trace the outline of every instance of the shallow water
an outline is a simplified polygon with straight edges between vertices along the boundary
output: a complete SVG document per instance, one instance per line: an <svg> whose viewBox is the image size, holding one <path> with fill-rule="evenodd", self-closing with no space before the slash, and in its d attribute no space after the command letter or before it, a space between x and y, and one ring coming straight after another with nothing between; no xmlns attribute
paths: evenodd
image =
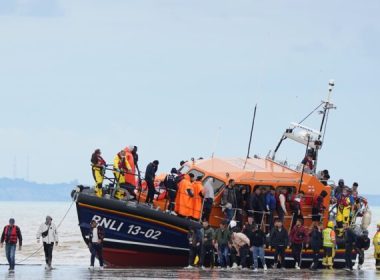
<svg viewBox="0 0 380 280"><path fill-rule="evenodd" d="M5 256L3 249L0 254L0 278L11 279L94 279L106 279L129 278L144 279L148 278L161 279L173 278L186 279L228 279L233 278L248 279L256 276L271 279L370 279L380 278L380 273L374 270L373 247L366 252L366 260L364 266L364 271L347 272L342 270L310 272L309 270L288 270L284 271L270 270L264 274L263 272L255 273L251 271L227 271L211 270L201 271L196 269L189 271L182 269L156 269L107 269L103 271L90 272L87 268L89 264L89 252L82 239L78 225L75 206L74 204L59 229L60 240L59 246L54 248L53 263L56 269L50 272L45 272L43 265L44 261L43 250L38 251L34 256L28 257L37 250L41 245L36 243L36 233L39 226L45 219L45 215L51 215L57 226L70 206L72 202L0 202L0 226L6 225L10 217L14 217L23 234L24 244L22 251L16 251L16 262L23 262L16 269L15 274L8 274ZM369 229L371 238L374 234L377 221L374 217L380 217L380 207L372 209L373 220Z"/></svg>

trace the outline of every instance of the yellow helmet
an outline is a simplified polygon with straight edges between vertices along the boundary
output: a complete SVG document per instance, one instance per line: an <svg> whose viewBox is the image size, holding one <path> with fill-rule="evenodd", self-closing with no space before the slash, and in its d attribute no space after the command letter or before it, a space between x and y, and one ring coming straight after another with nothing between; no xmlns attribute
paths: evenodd
<svg viewBox="0 0 380 280"><path fill-rule="evenodd" d="M327 225L327 227L332 228L334 227L334 222L333 221L329 221Z"/></svg>

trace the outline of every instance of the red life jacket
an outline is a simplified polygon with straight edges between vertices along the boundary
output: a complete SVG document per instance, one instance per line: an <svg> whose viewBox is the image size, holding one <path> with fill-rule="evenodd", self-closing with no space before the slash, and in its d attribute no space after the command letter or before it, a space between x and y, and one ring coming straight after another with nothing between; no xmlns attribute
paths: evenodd
<svg viewBox="0 0 380 280"><path fill-rule="evenodd" d="M100 156L98 156L97 160L98 158L98 163L96 164L101 165L106 165L106 161Z"/></svg>
<svg viewBox="0 0 380 280"><path fill-rule="evenodd" d="M9 225L7 226L6 227L4 232L5 234L5 242L11 244L16 244L17 242L18 237L17 236L17 228L14 224L12 227L11 232L8 239L8 236L9 230L11 226Z"/></svg>
<svg viewBox="0 0 380 280"><path fill-rule="evenodd" d="M347 199L349 197L345 196L342 195L339 201L338 205L340 205L344 207L345 207L349 206L349 202L348 204Z"/></svg>

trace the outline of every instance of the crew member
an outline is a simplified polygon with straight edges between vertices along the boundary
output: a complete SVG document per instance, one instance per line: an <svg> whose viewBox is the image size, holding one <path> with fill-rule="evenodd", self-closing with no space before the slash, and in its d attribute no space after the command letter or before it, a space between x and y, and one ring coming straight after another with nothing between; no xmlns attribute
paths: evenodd
<svg viewBox="0 0 380 280"><path fill-rule="evenodd" d="M193 199L193 214L192 216L194 219L199 221L201 217L202 211L203 202L204 192L202 181L203 176L198 176L192 185L194 196L192 199Z"/></svg>
<svg viewBox="0 0 380 280"><path fill-rule="evenodd" d="M51 216L47 216L45 222L41 224L37 233L37 243L41 242L40 241L41 235L42 237L43 245L44 249L46 265L45 264L45 269L47 270L51 270L52 268L52 256L54 244L58 247L58 234L57 229L54 223L52 223L52 218Z"/></svg>
<svg viewBox="0 0 380 280"><path fill-rule="evenodd" d="M95 257L97 256L99 261L100 269L101 270L103 270L104 266L103 265L103 242L105 235L103 227L99 225L98 224L95 220L92 220L90 224L90 229L89 236L87 241L91 254L91 263L89 268L92 272L94 269Z"/></svg>
<svg viewBox="0 0 380 280"><path fill-rule="evenodd" d="M130 171L128 172L124 175L125 179L127 185L130 185L136 187L136 169L135 160L134 153L133 155L135 148L137 152L137 147L130 145L124 149L125 153L125 157L130 167Z"/></svg>
<svg viewBox="0 0 380 280"><path fill-rule="evenodd" d="M378 223L377 226L377 231L374 236L373 240L374 250L374 257L376 261L376 269L379 270L380 270L380 223Z"/></svg>
<svg viewBox="0 0 380 280"><path fill-rule="evenodd" d="M301 256L304 244L307 244L307 240L308 238L305 227L303 225L303 219L297 219L297 221L295 225L291 230L290 235L290 239L292 251L292 255L294 259L295 263L295 268L300 270L301 266Z"/></svg>
<svg viewBox="0 0 380 280"><path fill-rule="evenodd" d="M124 150L121 150L114 158L114 166L113 164L114 170L114 175L117 181L119 187L115 193L115 198L119 199L123 199L125 195L125 190L127 190L127 185L125 179L125 175L126 173L131 171L131 167L126 159L126 155ZM134 192L130 191L130 193L134 198L135 196Z"/></svg>
<svg viewBox="0 0 380 280"><path fill-rule="evenodd" d="M359 258L358 265L358 270L361 270L362 266L364 262L364 252L369 249L370 245L370 240L368 236L368 231L366 230L364 230L360 236L358 236L355 244L356 250L358 254L358 260Z"/></svg>
<svg viewBox="0 0 380 280"><path fill-rule="evenodd" d="M177 172L176 168L172 168L170 174L167 175L164 180L163 183L166 189L168 195L169 201L169 205L167 210L169 213L173 213L174 212L175 200L177 192L177 186L176 179L178 175L177 176Z"/></svg>
<svg viewBox="0 0 380 280"><path fill-rule="evenodd" d="M155 187L154 184L156 172L158 168L159 162L158 160L154 160L154 161L148 164L146 168L145 176L145 180L147 184L148 190L148 192L146 198L146 203L151 204L153 203L154 196L156 193Z"/></svg>
<svg viewBox="0 0 380 280"><path fill-rule="evenodd" d="M346 188L344 188L340 197L337 203L337 217L336 219L337 223L338 233L341 237L343 230L342 232L343 224L348 223L349 223L350 219L351 210L352 204L351 206L351 201Z"/></svg>
<svg viewBox="0 0 380 280"><path fill-rule="evenodd" d="M326 228L322 231L323 241L324 256L323 260L322 265L329 269L333 269L333 257L335 254L334 249L336 244L335 231L333 230L334 226L334 225L333 221L329 221Z"/></svg>
<svg viewBox="0 0 380 280"><path fill-rule="evenodd" d="M314 168L313 157L313 151L311 150L310 149L307 153L307 154L304 159L303 159L301 163L304 165L304 171L308 173L309 173L313 172Z"/></svg>
<svg viewBox="0 0 380 280"><path fill-rule="evenodd" d="M17 241L19 244L19 250L21 250L22 246L22 237L20 229L16 224L15 226L15 219L11 218L10 220L9 218L9 225L5 226L1 237L1 247L3 247L4 240L6 244L5 249L6 253L6 257L8 261L9 267L9 271L13 273L15 266L15 257L16 247Z"/></svg>
<svg viewBox="0 0 380 280"><path fill-rule="evenodd" d="M102 197L102 186L104 179L105 170L106 166L106 161L102 158L100 149L96 149L92 155L91 158L92 170L92 174L95 181L95 192L96 196L101 197Z"/></svg>
<svg viewBox="0 0 380 280"><path fill-rule="evenodd" d="M185 174L183 178L179 184L178 189L175 205L175 212L179 215L185 217L191 217L193 214L193 206L192 197L194 197L194 192L193 194L191 178L195 176L192 174Z"/></svg>
<svg viewBox="0 0 380 280"><path fill-rule="evenodd" d="M288 234L287 230L283 227L283 223L279 218L275 223L275 227L273 228L271 233L270 236L270 248L275 250L274 257L275 266L277 263L277 268L282 268L284 264L285 260L285 251L288 245Z"/></svg>

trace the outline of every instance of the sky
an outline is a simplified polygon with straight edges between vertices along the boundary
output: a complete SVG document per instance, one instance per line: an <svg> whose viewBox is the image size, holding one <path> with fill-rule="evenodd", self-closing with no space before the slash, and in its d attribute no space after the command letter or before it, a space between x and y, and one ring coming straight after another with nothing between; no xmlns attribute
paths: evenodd
<svg viewBox="0 0 380 280"><path fill-rule="evenodd" d="M299 121L327 97L328 80L334 78L336 85L331 99L338 108L330 113L325 143L320 155L319 169L328 169L333 180L344 178L348 186L357 181L362 192L380 194L377 186L379 123L380 33L380 1L310 1L300 0L280 1L146 0L0 0L0 177L21 178L44 183L69 182L76 180L84 184L92 184L90 157L95 148L101 148L105 159L110 162L119 150L130 144L138 146L142 170L151 160L160 159L159 172L167 172L181 160L193 157L242 157L246 155L253 109L258 104L251 154L265 155L273 149L290 123ZM297 164L302 158L305 146L290 144L282 147L278 157ZM305 121L307 126L319 128L320 115Z"/></svg>

